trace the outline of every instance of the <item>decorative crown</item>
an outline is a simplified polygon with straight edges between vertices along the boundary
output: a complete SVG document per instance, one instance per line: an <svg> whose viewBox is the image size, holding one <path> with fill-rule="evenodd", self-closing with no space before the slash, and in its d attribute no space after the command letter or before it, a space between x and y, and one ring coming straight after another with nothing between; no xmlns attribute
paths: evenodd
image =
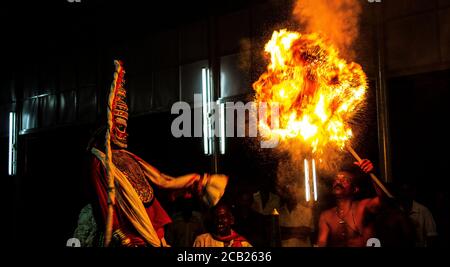
<svg viewBox="0 0 450 267"><path fill-rule="evenodd" d="M115 116L123 118L127 120L128 118L128 107L126 101L126 90L124 87L125 81L124 76L125 72L123 68L121 68L121 70L118 74L116 86L118 87L116 91L116 95L114 97L113 106L112 108L113 116Z"/></svg>

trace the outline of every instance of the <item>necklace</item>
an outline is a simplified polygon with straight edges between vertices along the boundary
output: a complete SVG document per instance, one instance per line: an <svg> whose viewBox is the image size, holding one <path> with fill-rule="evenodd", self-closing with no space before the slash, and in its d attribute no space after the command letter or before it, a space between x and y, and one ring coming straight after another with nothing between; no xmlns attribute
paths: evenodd
<svg viewBox="0 0 450 267"><path fill-rule="evenodd" d="M361 236L363 236L362 235L357 226L355 221L353 207L353 202L351 202L349 210L344 214L343 213L344 211L337 206L336 207L336 214L339 220L338 222L341 227L341 237L345 240L349 239L348 238L348 228L353 231L356 235ZM348 224L345 218L349 211L351 211L351 212L354 228Z"/></svg>
<svg viewBox="0 0 450 267"><path fill-rule="evenodd" d="M337 205L336 210L336 214L339 219L339 224L344 224L347 222L344 219L348 212L351 208L351 205L350 208L344 215L344 210L340 208Z"/></svg>

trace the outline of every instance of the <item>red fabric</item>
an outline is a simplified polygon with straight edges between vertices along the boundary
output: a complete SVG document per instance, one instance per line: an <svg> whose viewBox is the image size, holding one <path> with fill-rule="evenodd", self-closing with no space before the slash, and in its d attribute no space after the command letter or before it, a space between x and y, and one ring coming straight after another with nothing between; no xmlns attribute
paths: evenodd
<svg viewBox="0 0 450 267"><path fill-rule="evenodd" d="M107 201L107 184L106 171L100 160L93 156L91 164L91 181L94 187L98 197L98 203L104 224L106 220L108 208ZM160 239L164 237L164 225L171 223L171 219L162 207L157 199L155 198L150 206L146 207L147 213L157 234ZM114 208L113 221L113 232L120 228L129 238L139 238L139 235L132 225L122 213L117 204Z"/></svg>
<svg viewBox="0 0 450 267"><path fill-rule="evenodd" d="M91 181L95 189L98 198L98 202L102 217L103 221L105 225L108 211L108 206L107 202L108 198L107 189L106 191L107 186L106 171L102 164L100 160L99 160L93 155L91 163ZM119 222L117 214L117 207L115 207L113 217L113 231L119 228Z"/></svg>
<svg viewBox="0 0 450 267"><path fill-rule="evenodd" d="M160 239L164 237L164 226L167 224L171 223L172 221L166 212L162 207L159 202L155 197L152 203L146 210L152 223L152 224Z"/></svg>

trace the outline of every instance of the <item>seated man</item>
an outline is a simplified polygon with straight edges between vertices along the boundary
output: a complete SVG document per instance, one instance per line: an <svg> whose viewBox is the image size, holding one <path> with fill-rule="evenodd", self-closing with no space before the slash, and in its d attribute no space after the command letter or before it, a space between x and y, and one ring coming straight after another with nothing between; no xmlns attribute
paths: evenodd
<svg viewBox="0 0 450 267"><path fill-rule="evenodd" d="M197 236L194 242L194 247L251 247L251 245L245 238L234 231L231 228L234 223L234 218L230 210L225 204L218 204L213 211L214 233L207 233Z"/></svg>
<svg viewBox="0 0 450 267"><path fill-rule="evenodd" d="M357 201L353 198L359 190L359 186L355 183L356 173L352 170L345 170L337 173L334 180L332 188L336 201L336 207L330 209L325 211L320 215L319 224L318 246L323 247L327 246L338 247L362 247L366 246L367 240L374 237L374 229L373 224L367 221L368 215L377 211L380 205L380 196L382 196L382 191L374 184L377 193L377 197L364 199ZM364 173L370 173L373 169L373 165L369 160L365 159L360 162L356 163Z"/></svg>

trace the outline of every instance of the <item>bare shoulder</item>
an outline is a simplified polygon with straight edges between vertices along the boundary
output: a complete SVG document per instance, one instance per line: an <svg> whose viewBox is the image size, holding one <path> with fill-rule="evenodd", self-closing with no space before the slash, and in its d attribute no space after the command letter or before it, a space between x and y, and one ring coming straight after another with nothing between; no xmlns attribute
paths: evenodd
<svg viewBox="0 0 450 267"><path fill-rule="evenodd" d="M370 198L364 198L366 199L362 199L360 200L354 201L355 206L359 208L363 208L367 207L370 203L372 199Z"/></svg>
<svg viewBox="0 0 450 267"><path fill-rule="evenodd" d="M321 213L321 217L326 220L330 220L328 219L331 218L332 214L333 216L335 212L335 208L332 208L325 210Z"/></svg>

